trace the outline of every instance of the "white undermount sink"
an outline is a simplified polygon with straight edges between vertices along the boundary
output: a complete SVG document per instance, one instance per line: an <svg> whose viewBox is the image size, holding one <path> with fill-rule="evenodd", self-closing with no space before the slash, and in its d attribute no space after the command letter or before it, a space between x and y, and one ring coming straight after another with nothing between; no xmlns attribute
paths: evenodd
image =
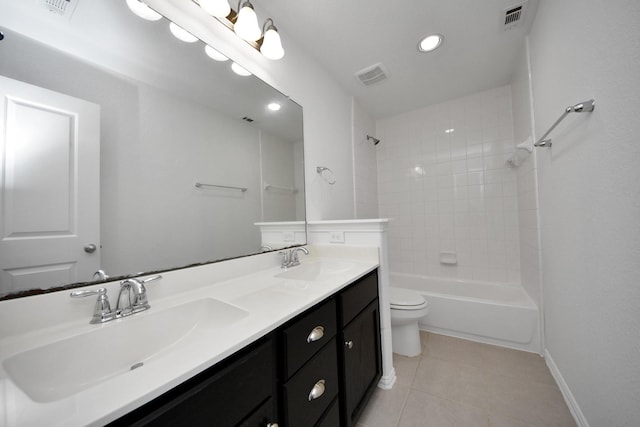
<svg viewBox="0 0 640 427"><path fill-rule="evenodd" d="M217 328L226 328L230 324L247 316L248 312L237 307L215 299L205 298L154 312L153 305L150 311L96 326L94 330L17 354L4 360L2 365L11 379L35 402L51 402L70 396L104 381L138 368L144 369L144 363L181 348L178 343L184 340L194 339Z"/></svg>
<svg viewBox="0 0 640 427"><path fill-rule="evenodd" d="M320 281L330 279L333 277L344 274L352 268L354 264L346 261L330 260L317 260L315 261L301 261L300 265L292 267L281 273L275 275L275 277L292 280L315 281Z"/></svg>

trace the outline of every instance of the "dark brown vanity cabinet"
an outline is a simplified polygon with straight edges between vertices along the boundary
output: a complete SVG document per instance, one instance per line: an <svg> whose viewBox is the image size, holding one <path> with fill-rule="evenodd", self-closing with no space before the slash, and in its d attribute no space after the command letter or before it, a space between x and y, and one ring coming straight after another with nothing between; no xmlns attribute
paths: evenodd
<svg viewBox="0 0 640 427"><path fill-rule="evenodd" d="M288 322L265 337L139 408L112 423L113 426L170 426L183 425L229 427L352 427L362 412L381 375L381 361L377 271L374 271Z"/></svg>
<svg viewBox="0 0 640 427"><path fill-rule="evenodd" d="M378 282L377 271L374 271L337 295L339 324L341 325L340 340L340 347L341 413L341 426L348 427L355 425L377 385L382 373L381 343L378 298Z"/></svg>

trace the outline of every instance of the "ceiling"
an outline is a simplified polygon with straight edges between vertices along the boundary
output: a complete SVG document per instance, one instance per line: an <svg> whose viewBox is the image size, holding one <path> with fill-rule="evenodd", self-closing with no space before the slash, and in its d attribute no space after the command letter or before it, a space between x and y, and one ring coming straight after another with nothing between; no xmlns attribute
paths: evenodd
<svg viewBox="0 0 640 427"><path fill-rule="evenodd" d="M518 53L524 46L524 39L530 28L537 8L537 0L528 0L521 23L508 31L502 28L504 10L525 0L404 0L400 1L378 0L269 0L260 6L261 0L253 0L260 16L260 9L268 11L282 35L285 52L289 39L303 47L375 119L393 116L411 110L509 83ZM388 73L388 79L370 86L364 86L354 77L355 73L376 63L383 63ZM416 46L421 38L432 33L443 33L445 40L441 47L432 53L419 53Z"/></svg>

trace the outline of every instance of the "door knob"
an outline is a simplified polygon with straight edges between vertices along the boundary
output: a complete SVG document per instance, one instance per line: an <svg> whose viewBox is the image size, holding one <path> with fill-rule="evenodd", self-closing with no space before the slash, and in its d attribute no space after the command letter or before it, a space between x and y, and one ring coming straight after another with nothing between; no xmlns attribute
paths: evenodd
<svg viewBox="0 0 640 427"><path fill-rule="evenodd" d="M97 247L95 244L91 243L84 246L84 251L87 253L93 253L96 251Z"/></svg>

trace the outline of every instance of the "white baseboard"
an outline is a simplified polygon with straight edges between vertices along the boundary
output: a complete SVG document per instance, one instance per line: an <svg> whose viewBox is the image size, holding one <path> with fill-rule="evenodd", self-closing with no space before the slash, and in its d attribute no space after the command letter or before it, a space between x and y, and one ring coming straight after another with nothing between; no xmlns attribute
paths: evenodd
<svg viewBox="0 0 640 427"><path fill-rule="evenodd" d="M559 388L570 411L576 423L580 427L590 427L577 402L555 363L547 349L545 351L545 360L548 367Z"/></svg>

